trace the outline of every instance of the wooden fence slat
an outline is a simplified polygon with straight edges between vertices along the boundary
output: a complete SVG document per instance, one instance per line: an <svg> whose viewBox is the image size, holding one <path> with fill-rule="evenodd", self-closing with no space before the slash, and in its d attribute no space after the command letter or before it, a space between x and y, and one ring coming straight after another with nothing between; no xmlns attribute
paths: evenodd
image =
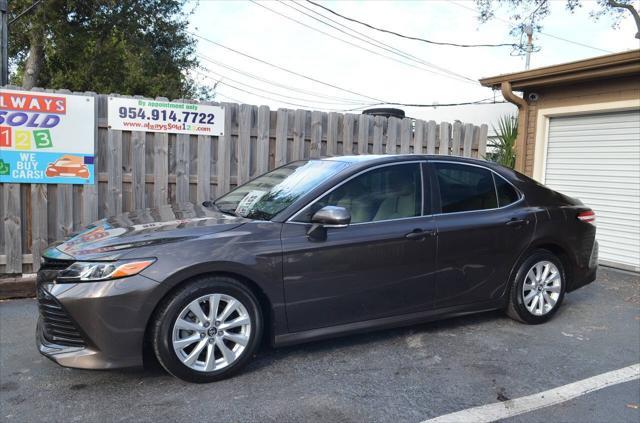
<svg viewBox="0 0 640 423"><path fill-rule="evenodd" d="M478 141L477 154L479 159L486 159L487 136L488 134L488 124L482 124L478 132Z"/></svg>
<svg viewBox="0 0 640 423"><path fill-rule="evenodd" d="M398 132L400 124L400 119L391 116L388 120L387 128L386 145L385 154L396 154L397 152Z"/></svg>
<svg viewBox="0 0 640 423"><path fill-rule="evenodd" d="M343 155L352 155L353 153L354 130L355 126L355 115L351 114L345 114L343 121L343 132L342 136L343 144Z"/></svg>
<svg viewBox="0 0 640 423"><path fill-rule="evenodd" d="M133 180L132 183L132 201L133 209L136 210L144 209L146 206L145 193L145 177L146 173L145 158L145 133L140 131L135 131L131 133L131 145L132 153L131 164L132 162L131 171Z"/></svg>
<svg viewBox="0 0 640 423"><path fill-rule="evenodd" d="M252 117L252 105L242 104L239 110L239 117L238 121L239 125L239 131L237 147L237 156L238 160L237 167L237 176L238 184L242 184L246 182L250 179L250 167L251 159L250 155L251 149L251 141L250 137L251 133Z"/></svg>
<svg viewBox="0 0 640 423"><path fill-rule="evenodd" d="M56 219L55 232L57 240L62 240L73 232L73 204L72 200L73 190L73 185L67 184L60 184L57 186L56 199Z"/></svg>
<svg viewBox="0 0 640 423"><path fill-rule="evenodd" d="M218 138L218 156L216 164L216 174L218 178L218 182L216 195L219 197L227 193L230 189L230 178L232 139L232 134L229 128L231 128L233 120L233 105L230 103L223 103L225 115L224 135Z"/></svg>
<svg viewBox="0 0 640 423"><path fill-rule="evenodd" d="M437 123L433 120L427 121L427 143L426 154L433 155L435 154L436 150L437 126Z"/></svg>
<svg viewBox="0 0 640 423"><path fill-rule="evenodd" d="M22 243L21 228L22 224L21 219L21 193L20 184L4 184L3 194L4 210L4 222L5 248L6 261L5 268L5 273L11 274L16 273L22 273Z"/></svg>
<svg viewBox="0 0 640 423"><path fill-rule="evenodd" d="M423 148L425 140L426 132L426 122L421 120L416 120L415 124L415 128L413 148L413 154L423 154Z"/></svg>
<svg viewBox="0 0 640 423"><path fill-rule="evenodd" d="M338 129L339 121L339 114L336 112L330 112L328 115L327 133L327 137L326 152L327 156L333 156L337 155L338 135L339 127Z"/></svg>
<svg viewBox="0 0 640 423"><path fill-rule="evenodd" d="M155 133L154 136L153 146L154 176L154 206L159 207L168 203L168 133Z"/></svg>
<svg viewBox="0 0 640 423"><path fill-rule="evenodd" d="M122 213L122 131L108 129L108 149L107 172L109 177L107 185L107 216L114 216Z"/></svg>
<svg viewBox="0 0 640 423"><path fill-rule="evenodd" d="M461 121L455 121L452 126L451 147L451 155L460 155L460 150L463 133L463 129Z"/></svg>
<svg viewBox="0 0 640 423"><path fill-rule="evenodd" d="M358 120L358 127L357 150L357 154L363 155L368 153L369 136L370 128L370 124L372 117L371 115L361 114Z"/></svg>
<svg viewBox="0 0 640 423"><path fill-rule="evenodd" d="M275 167L279 167L287 163L287 158L288 117L288 109L277 109L276 132L275 159Z"/></svg>
<svg viewBox="0 0 640 423"><path fill-rule="evenodd" d="M190 135L186 134L178 134L176 138L176 167L175 171L176 175L176 203L184 203L189 202L189 161L190 156L189 152L190 144Z"/></svg>
<svg viewBox="0 0 640 423"><path fill-rule="evenodd" d="M473 140L474 136L474 125L469 123L464 126L464 134L463 157L471 157L471 153ZM456 153L459 155L459 152Z"/></svg>
<svg viewBox="0 0 640 423"><path fill-rule="evenodd" d="M408 154L412 151L410 150L412 138L412 119L408 118L404 118L401 122L401 145L400 150L401 154Z"/></svg>
<svg viewBox="0 0 640 423"><path fill-rule="evenodd" d="M440 141L438 154L443 155L449 155L450 135L450 131L451 127L450 123L446 122L440 122Z"/></svg>
<svg viewBox="0 0 640 423"><path fill-rule="evenodd" d="M310 158L319 158L321 154L322 128L322 112L318 111L313 111L311 114L311 131Z"/></svg>
<svg viewBox="0 0 640 423"><path fill-rule="evenodd" d="M299 109L295 111L295 116L293 130L293 134L292 157L293 160L300 160L304 158L305 147L306 125L307 111L305 110Z"/></svg>
<svg viewBox="0 0 640 423"><path fill-rule="evenodd" d="M197 165L197 185L196 198L198 203L202 203L204 201L210 200L211 194L211 146L212 140L210 136L205 136L199 135L197 138L198 142L197 147L198 160Z"/></svg>
<svg viewBox="0 0 640 423"><path fill-rule="evenodd" d="M373 139L372 154L382 154L383 152L384 129L384 125L387 119L383 116L375 116L373 126Z"/></svg>
<svg viewBox="0 0 640 423"><path fill-rule="evenodd" d="M31 205L32 211L31 215L32 221L31 227L32 231L32 244L31 248L33 259L32 268L33 272L37 272L40 266L40 259L48 244L48 227L47 204L47 189L45 184L32 184L31 189Z"/></svg>
<svg viewBox="0 0 640 423"><path fill-rule="evenodd" d="M270 112L269 107L263 105L258 108L257 142L256 173L258 175L262 174L268 171L269 165L269 147L270 139L269 141L270 125Z"/></svg>

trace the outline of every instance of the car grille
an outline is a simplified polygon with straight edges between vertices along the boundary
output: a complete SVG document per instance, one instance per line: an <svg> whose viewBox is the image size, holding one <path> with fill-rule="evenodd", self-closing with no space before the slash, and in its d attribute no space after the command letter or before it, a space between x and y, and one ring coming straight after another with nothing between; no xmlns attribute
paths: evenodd
<svg viewBox="0 0 640 423"><path fill-rule="evenodd" d="M77 327L61 304L43 288L39 287L37 291L38 306L42 321L44 338L49 341L56 344L68 346L76 346L81 347L85 346L84 340Z"/></svg>
<svg viewBox="0 0 640 423"><path fill-rule="evenodd" d="M65 269L74 262L71 260L62 260L43 258L37 277L38 286L37 291L38 306L42 322L43 337L48 341L60 345L81 347L86 345L84 340L78 329L64 308L42 285L48 283L54 282L59 272Z"/></svg>

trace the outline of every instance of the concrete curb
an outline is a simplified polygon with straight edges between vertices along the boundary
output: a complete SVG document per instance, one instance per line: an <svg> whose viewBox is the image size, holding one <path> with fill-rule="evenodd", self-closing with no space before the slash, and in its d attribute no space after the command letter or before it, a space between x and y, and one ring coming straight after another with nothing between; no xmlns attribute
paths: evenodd
<svg viewBox="0 0 640 423"><path fill-rule="evenodd" d="M27 274L17 277L0 278L0 300L19 298L30 298L35 297L36 279L36 274Z"/></svg>

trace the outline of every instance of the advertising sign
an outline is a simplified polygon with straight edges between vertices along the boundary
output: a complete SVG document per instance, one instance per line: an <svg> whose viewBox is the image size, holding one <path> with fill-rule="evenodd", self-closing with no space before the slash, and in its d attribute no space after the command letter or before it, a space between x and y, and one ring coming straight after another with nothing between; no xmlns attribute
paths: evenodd
<svg viewBox="0 0 640 423"><path fill-rule="evenodd" d="M0 182L7 183L94 184L94 97L82 96L59 94L49 94L26 91L0 90Z"/></svg>
<svg viewBox="0 0 640 423"><path fill-rule="evenodd" d="M223 107L198 104L181 103L114 97L109 97L108 104L108 124L111 129L131 131L160 132L216 136L224 135L224 111Z"/></svg>

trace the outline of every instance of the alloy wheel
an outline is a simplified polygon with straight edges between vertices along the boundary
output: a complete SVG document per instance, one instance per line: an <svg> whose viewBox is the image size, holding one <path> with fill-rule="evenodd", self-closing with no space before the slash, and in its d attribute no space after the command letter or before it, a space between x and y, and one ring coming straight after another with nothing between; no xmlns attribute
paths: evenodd
<svg viewBox="0 0 640 423"><path fill-rule="evenodd" d="M172 339L173 350L184 365L196 371L209 372L220 370L227 367L233 363L241 356L249 342L252 327L250 316L245 306L238 299L226 294L210 294L198 298L192 301L182 310L173 324Z"/></svg>
<svg viewBox="0 0 640 423"><path fill-rule="evenodd" d="M528 272L525 278L522 289L523 302L528 311L533 315L538 316L543 316L550 312L556 305L560 296L562 288L562 276L557 266L550 261L545 260L535 263Z"/></svg>

